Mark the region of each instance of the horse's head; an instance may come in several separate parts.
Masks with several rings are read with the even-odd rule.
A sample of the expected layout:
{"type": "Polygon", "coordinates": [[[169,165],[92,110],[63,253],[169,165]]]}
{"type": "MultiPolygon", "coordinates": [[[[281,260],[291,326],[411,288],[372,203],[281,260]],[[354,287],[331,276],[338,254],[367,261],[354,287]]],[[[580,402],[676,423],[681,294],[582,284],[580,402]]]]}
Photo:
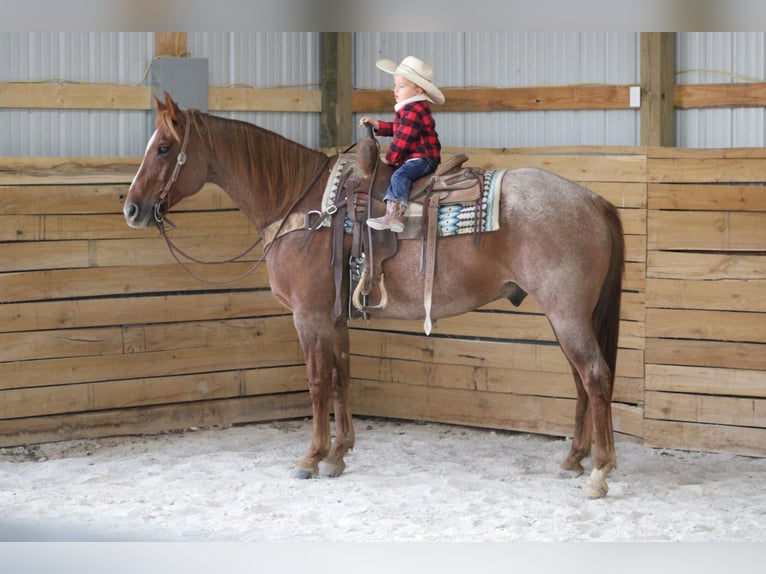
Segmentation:
{"type": "Polygon", "coordinates": [[[181,200],[199,191],[205,182],[207,175],[207,163],[204,157],[197,130],[192,129],[193,118],[190,112],[181,110],[166,91],[164,104],[155,97],[157,112],[156,129],[147,146],[143,160],[131,184],[124,205],[123,213],[127,222],[131,227],[142,228],[161,222],[170,208],[181,200]],[[191,140],[197,140],[193,146],[191,140]]]}

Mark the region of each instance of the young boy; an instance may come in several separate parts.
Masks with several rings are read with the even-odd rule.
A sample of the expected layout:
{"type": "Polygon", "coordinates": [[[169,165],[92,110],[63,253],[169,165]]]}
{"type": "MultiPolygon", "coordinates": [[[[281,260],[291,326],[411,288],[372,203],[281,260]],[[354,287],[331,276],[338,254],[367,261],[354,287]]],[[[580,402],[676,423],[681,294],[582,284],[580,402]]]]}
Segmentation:
{"type": "Polygon", "coordinates": [[[361,118],[360,125],[370,123],[378,135],[393,137],[383,161],[396,167],[384,198],[386,205],[386,214],[382,217],[367,219],[368,227],[379,230],[389,229],[397,233],[403,231],[405,219],[404,215],[408,202],[411,185],[414,180],[435,171],[440,162],[440,144],[429,102],[443,104],[445,99],[441,91],[433,83],[434,74],[430,66],[416,57],[408,56],[398,65],[390,60],[378,60],[376,67],[394,76],[395,117],[392,122],[377,120],[366,116],[361,118]]]}

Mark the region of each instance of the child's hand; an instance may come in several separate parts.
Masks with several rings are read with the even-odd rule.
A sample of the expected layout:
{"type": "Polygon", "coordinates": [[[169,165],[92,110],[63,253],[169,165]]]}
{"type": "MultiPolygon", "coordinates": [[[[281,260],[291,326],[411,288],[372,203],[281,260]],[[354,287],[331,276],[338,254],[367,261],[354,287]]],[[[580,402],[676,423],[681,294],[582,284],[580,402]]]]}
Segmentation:
{"type": "Polygon", "coordinates": [[[370,124],[374,129],[378,129],[379,125],[379,124],[378,120],[367,116],[365,116],[360,119],[360,123],[358,124],[362,127],[365,127],[365,124],[370,124]]]}

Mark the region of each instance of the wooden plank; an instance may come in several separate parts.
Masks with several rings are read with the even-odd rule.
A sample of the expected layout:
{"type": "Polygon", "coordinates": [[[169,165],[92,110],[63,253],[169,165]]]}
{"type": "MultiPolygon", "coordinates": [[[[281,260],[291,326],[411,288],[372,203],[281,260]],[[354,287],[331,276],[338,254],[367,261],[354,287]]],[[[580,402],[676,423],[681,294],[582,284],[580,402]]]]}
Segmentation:
{"type": "MultiPolygon", "coordinates": [[[[210,290],[214,286],[191,277],[177,264],[146,267],[131,266],[84,269],[69,269],[0,274],[0,302],[46,301],[65,298],[79,298],[105,296],[168,293],[193,290],[210,290]]],[[[208,281],[223,282],[240,277],[252,269],[252,263],[244,262],[213,266],[193,264],[187,266],[192,273],[208,281]]],[[[268,287],[268,279],[265,265],[261,265],[255,272],[244,278],[231,283],[219,284],[217,288],[235,289],[268,287]]]]}
{"type": "Polygon", "coordinates": [[[766,322],[762,313],[693,310],[659,309],[648,308],[646,312],[646,337],[681,338],[726,341],[753,342],[762,343],[766,342],[766,322]]]}
{"type": "MultiPolygon", "coordinates": [[[[351,372],[354,380],[364,380],[385,383],[397,383],[415,386],[428,386],[438,393],[440,388],[447,388],[554,397],[576,398],[576,388],[570,372],[530,371],[512,368],[477,367],[407,361],[386,357],[367,357],[351,355],[351,372]]],[[[614,397],[615,402],[625,402],[635,404],[643,404],[643,380],[618,376],[615,382],[614,397]]]]}
{"type": "Polygon", "coordinates": [[[734,158],[730,159],[725,157],[685,157],[680,155],[672,158],[649,157],[647,166],[648,172],[648,182],[653,183],[762,183],[766,180],[766,175],[763,171],[763,158],[734,158]]]}
{"type": "MultiPolygon", "coordinates": [[[[75,239],[130,239],[144,237],[155,237],[161,242],[156,227],[137,229],[129,227],[121,213],[117,214],[23,215],[0,216],[0,241],[60,240],[75,239]]],[[[256,241],[259,237],[254,228],[240,211],[232,211],[172,213],[172,219],[177,228],[169,231],[168,236],[175,240],[182,237],[229,236],[247,236],[249,241],[243,238],[240,245],[234,246],[235,254],[256,241]]]]}
{"type": "Polygon", "coordinates": [[[717,160],[732,161],[766,159],[766,148],[760,147],[734,148],[695,148],[673,147],[663,147],[647,146],[644,151],[649,159],[670,159],[687,160],[692,159],[697,161],[706,160],[717,160]]]}
{"type": "Polygon", "coordinates": [[[141,158],[121,157],[6,157],[0,156],[0,185],[40,185],[63,184],[73,185],[82,184],[130,184],[141,162],[141,158]]]}
{"type": "Polygon", "coordinates": [[[647,205],[647,185],[644,181],[628,182],[619,182],[583,181],[580,184],[600,195],[622,210],[631,209],[645,209],[647,205]]]}
{"type": "MultiPolygon", "coordinates": [[[[577,86],[548,86],[497,88],[446,88],[442,90],[446,100],[444,105],[439,106],[439,111],[448,112],[542,111],[547,110],[587,110],[630,109],[630,85],[579,85],[577,86]]],[[[393,98],[391,90],[358,90],[352,93],[352,111],[359,113],[389,112],[392,107],[393,98]]]]}
{"type": "Polygon", "coordinates": [[[189,375],[106,381],[89,383],[7,390],[0,391],[0,420],[114,409],[123,409],[168,404],[187,403],[208,400],[235,398],[240,396],[279,393],[308,392],[305,370],[302,366],[288,366],[238,371],[226,371],[207,373],[196,373],[189,375]]]}
{"type": "Polygon", "coordinates": [[[766,312],[766,281],[762,280],[689,280],[648,278],[646,292],[646,303],[648,307],[683,309],[700,309],[730,311],[745,311],[766,312]]]}
{"type": "Polygon", "coordinates": [[[749,370],[742,368],[715,368],[700,366],[683,366],[646,364],[646,391],[663,391],[669,393],[678,393],[734,396],[752,398],[766,398],[766,370],[749,370]]]}
{"type": "Polygon", "coordinates": [[[766,189],[761,185],[720,185],[703,183],[699,184],[666,184],[654,183],[648,185],[648,205],[650,209],[717,211],[766,211],[766,189]]]}
{"type": "Polygon", "coordinates": [[[717,341],[666,339],[647,337],[646,344],[646,355],[647,369],[650,364],[682,365],[691,366],[766,370],[766,353],[764,353],[762,344],[745,343],[728,341],[717,341]]]}
{"type": "Polygon", "coordinates": [[[16,83],[0,83],[0,108],[37,109],[90,109],[113,110],[149,110],[151,102],[151,88],[147,86],[133,86],[121,84],[91,84],[37,83],[20,82],[16,83]]]}
{"type": "Polygon", "coordinates": [[[663,421],[648,419],[644,421],[644,444],[651,447],[666,448],[674,448],[686,450],[738,454],[740,455],[762,457],[766,456],[766,429],[680,422],[676,421],[663,421]]]}
{"type": "MultiPolygon", "coordinates": [[[[9,242],[4,244],[0,254],[0,272],[11,271],[36,271],[43,270],[109,267],[115,267],[127,265],[171,265],[177,262],[164,242],[155,237],[142,237],[137,239],[50,241],[9,242]]],[[[245,249],[239,247],[244,243],[241,238],[221,235],[217,237],[191,237],[183,240],[183,250],[198,259],[206,261],[223,261],[238,253],[242,253],[245,249]]],[[[263,250],[260,245],[244,256],[239,261],[255,263],[261,256],[263,250]]]]}
{"type": "Polygon", "coordinates": [[[238,111],[267,112],[320,113],[322,104],[321,91],[316,89],[279,88],[231,87],[215,87],[211,86],[208,91],[208,107],[211,112],[238,111]]]}
{"type": "Polygon", "coordinates": [[[0,446],[5,447],[69,440],[95,438],[106,436],[140,435],[185,430],[192,428],[223,427],[239,424],[297,418],[310,416],[311,410],[308,392],[275,394],[224,400],[216,400],[177,404],[70,414],[46,417],[23,418],[10,420],[0,420],[0,446]]]}
{"type": "Polygon", "coordinates": [[[766,399],[718,396],[647,391],[645,402],[645,415],[647,419],[669,420],[687,422],[745,427],[753,427],[766,429],[766,399]]]}
{"type": "Polygon", "coordinates": [[[694,108],[725,108],[748,107],[764,107],[766,103],[766,82],[746,82],[742,83],[690,84],[680,84],[675,86],[674,99],[675,108],[687,109],[694,108]]]}
{"type": "MultiPolygon", "coordinates": [[[[0,108],[35,109],[83,109],[106,110],[139,110],[150,111],[153,107],[151,86],[135,86],[112,84],[101,85],[89,84],[36,84],[19,82],[15,83],[0,83],[0,108]]],[[[212,87],[208,87],[208,109],[212,112],[234,111],[269,112],[318,113],[321,109],[321,91],[317,89],[277,88],[259,88],[248,86],[212,87]]]]}
{"type": "Polygon", "coordinates": [[[98,328],[0,333],[0,362],[33,360],[45,358],[53,358],[106,355],[189,348],[207,348],[215,345],[256,343],[257,337],[267,337],[275,341],[295,342],[296,336],[291,316],[285,315],[276,317],[249,318],[182,322],[127,326],[113,326],[98,328]]]}
{"type": "Polygon", "coordinates": [[[439,389],[438,393],[425,386],[412,386],[393,383],[377,383],[366,381],[357,381],[351,388],[351,400],[357,414],[364,415],[468,425],[489,428],[518,430],[556,436],[568,436],[573,431],[574,401],[570,399],[481,392],[455,389],[439,389]]]}
{"type": "MultiPolygon", "coordinates": [[[[128,188],[124,184],[114,185],[105,184],[85,185],[8,185],[0,186],[0,215],[30,215],[53,214],[65,215],[80,214],[110,214],[121,213],[128,188]]],[[[187,198],[174,209],[174,213],[198,210],[236,210],[235,206],[227,194],[219,187],[213,184],[206,184],[199,192],[187,198]]]]}
{"type": "Polygon", "coordinates": [[[107,355],[121,353],[123,348],[122,330],[119,326],[96,329],[76,329],[52,331],[33,331],[22,333],[0,333],[0,362],[21,361],[33,360],[41,358],[76,357],[86,355],[107,355]]]}
{"type": "Polygon", "coordinates": [[[689,253],[650,251],[648,255],[647,266],[647,273],[650,278],[667,279],[724,280],[766,280],[766,261],[763,255],[750,255],[739,253],[689,253]]]}
{"type": "Polygon", "coordinates": [[[136,325],[122,328],[123,353],[142,353],[171,350],[194,349],[204,350],[217,346],[224,347],[230,345],[251,345],[254,350],[261,344],[265,342],[270,345],[281,343],[288,345],[295,344],[298,337],[291,316],[247,318],[209,321],[195,321],[179,323],[161,323],[149,325],[136,325]]]}
{"type": "Polygon", "coordinates": [[[647,161],[645,156],[622,155],[598,155],[576,154],[565,155],[547,154],[515,154],[499,153],[499,150],[491,150],[473,149],[466,165],[485,169],[498,168],[511,169],[525,167],[534,167],[544,169],[576,182],[641,182],[646,180],[647,161]]]}
{"type": "Polygon", "coordinates": [[[112,297],[92,299],[71,299],[54,301],[4,304],[0,306],[0,332],[40,331],[116,325],[147,324],[196,320],[204,320],[283,315],[290,315],[285,307],[277,301],[272,292],[265,287],[259,290],[221,292],[132,297],[112,297]]]}
{"type": "Polygon", "coordinates": [[[89,356],[4,363],[0,363],[0,389],[14,389],[65,385],[121,379],[136,379],[244,369],[254,369],[266,367],[304,365],[297,337],[292,343],[276,340],[272,341],[257,339],[255,344],[230,344],[226,346],[214,346],[204,349],[186,349],[98,356],[89,356]]]}
{"type": "Polygon", "coordinates": [[[647,236],[648,250],[691,250],[714,251],[763,251],[766,240],[766,228],[763,224],[763,215],[759,213],[721,212],[657,211],[651,210],[648,215],[647,236]]]}
{"type": "Polygon", "coordinates": [[[643,290],[645,277],[645,265],[647,249],[647,239],[645,235],[625,235],[625,272],[623,278],[623,290],[643,290]]]}
{"type": "MultiPolygon", "coordinates": [[[[570,399],[451,389],[439,389],[438,393],[425,386],[415,387],[394,383],[378,383],[358,380],[352,387],[352,398],[356,414],[413,420],[423,420],[488,428],[522,431],[555,436],[572,436],[575,400],[570,399]]],[[[615,431],[638,437],[642,431],[642,409],[626,405],[614,404],[613,409],[615,431]]]]}

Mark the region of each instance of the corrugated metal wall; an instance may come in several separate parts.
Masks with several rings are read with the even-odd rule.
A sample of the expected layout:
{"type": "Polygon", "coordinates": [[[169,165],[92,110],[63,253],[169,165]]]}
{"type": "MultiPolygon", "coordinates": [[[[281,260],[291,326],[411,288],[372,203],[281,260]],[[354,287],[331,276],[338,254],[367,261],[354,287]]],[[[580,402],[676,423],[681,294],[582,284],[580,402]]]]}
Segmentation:
{"type": "MultiPolygon", "coordinates": [[[[683,32],[677,34],[676,67],[677,73],[676,80],[678,84],[733,83],[752,81],[766,81],[766,32],[683,32]]],[[[681,147],[706,148],[763,147],[766,142],[766,125],[764,121],[764,108],[750,108],[677,110],[676,115],[676,146],[681,147]]]]}
{"type": "MultiPolygon", "coordinates": [[[[362,32],[354,34],[354,84],[356,88],[389,88],[392,78],[375,68],[375,60],[386,57],[398,61],[409,54],[418,55],[434,65],[438,85],[445,87],[493,86],[504,87],[590,83],[631,84],[640,82],[640,34],[624,32],[514,32],[374,33],[362,32]]],[[[0,82],[54,80],[143,84],[145,74],[154,54],[154,33],[137,32],[0,32],[0,82]]],[[[639,145],[639,112],[632,110],[608,111],[505,112],[464,114],[440,112],[436,119],[444,145],[479,147],[514,147],[572,145],[639,145]]],[[[0,108],[0,156],[141,156],[152,129],[150,113],[139,111],[16,110],[0,108]]],[[[186,38],[189,53],[209,60],[210,84],[218,86],[239,83],[258,87],[297,86],[316,89],[320,82],[320,34],[299,32],[190,32],[186,38]]],[[[677,34],[677,83],[733,82],[766,79],[766,32],[710,33],[677,34]]],[[[762,147],[766,141],[763,108],[677,110],[677,145],[684,147],[762,147]]],[[[319,114],[229,113],[230,117],[251,121],[311,147],[319,147],[320,123],[319,114]]]]}
{"type": "MultiPolygon", "coordinates": [[[[321,64],[320,33],[286,32],[190,32],[187,36],[188,51],[195,57],[207,58],[209,63],[209,81],[212,86],[225,86],[240,84],[260,88],[289,87],[309,89],[318,89],[321,85],[321,64]]],[[[316,113],[276,113],[231,112],[220,115],[254,123],[313,148],[318,148],[320,144],[320,116],[316,113]]]]}
{"type": "MultiPolygon", "coordinates": [[[[418,56],[431,64],[435,71],[436,83],[441,87],[471,87],[475,86],[512,87],[593,83],[620,84],[638,84],[640,76],[640,38],[638,33],[569,32],[462,32],[424,33],[355,33],[355,88],[389,88],[392,84],[391,76],[375,68],[375,60],[386,58],[399,62],[408,55],[418,56]]],[[[466,114],[437,112],[437,128],[444,145],[476,147],[511,147],[577,145],[637,145],[639,141],[639,113],[633,110],[597,111],[502,112],[466,114]]]]}
{"type": "MultiPolygon", "coordinates": [[[[125,32],[0,32],[0,82],[25,81],[32,82],[61,80],[71,82],[140,84],[154,53],[154,34],[125,32]]],[[[141,111],[34,110],[0,109],[0,156],[129,156],[142,155],[150,132],[150,115],[141,111]]]]}

